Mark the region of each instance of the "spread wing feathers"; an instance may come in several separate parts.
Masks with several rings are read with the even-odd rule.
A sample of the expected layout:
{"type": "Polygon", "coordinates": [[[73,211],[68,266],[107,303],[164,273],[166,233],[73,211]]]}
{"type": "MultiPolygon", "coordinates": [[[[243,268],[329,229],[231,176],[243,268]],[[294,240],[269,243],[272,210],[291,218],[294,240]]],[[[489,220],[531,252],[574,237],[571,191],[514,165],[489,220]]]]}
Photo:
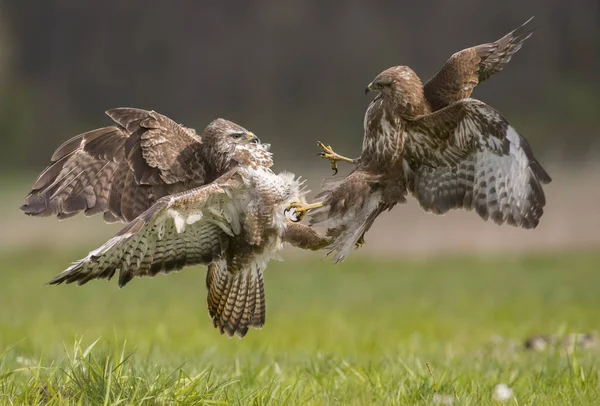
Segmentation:
{"type": "Polygon", "coordinates": [[[74,263],[48,284],[75,283],[82,285],[93,279],[111,279],[119,269],[119,287],[125,286],[134,276],[153,276],[159,273],[167,273],[190,265],[210,263],[228,248],[229,238],[241,232],[240,218],[230,197],[231,192],[228,186],[214,183],[174,196],[164,197],[121,230],[117,235],[82,259],[74,263]]]}
{"type": "Polygon", "coordinates": [[[148,112],[138,109],[122,108],[106,111],[109,116],[123,127],[131,134],[126,144],[126,151],[129,163],[135,175],[136,181],[141,184],[158,185],[173,184],[204,177],[202,161],[200,154],[201,147],[200,138],[196,134],[194,130],[186,128],[176,123],[167,117],[153,111],[148,112]]]}
{"type": "Polygon", "coordinates": [[[334,254],[333,262],[338,263],[343,261],[355,247],[357,242],[369,229],[378,215],[386,209],[392,208],[382,202],[382,191],[375,189],[371,181],[373,176],[357,169],[340,182],[328,181],[323,182],[324,190],[317,195],[315,200],[323,202],[323,207],[310,212],[311,217],[310,226],[327,227],[327,236],[332,238],[333,242],[327,247],[327,255],[334,254]]]}
{"type": "Polygon", "coordinates": [[[405,150],[408,174],[408,188],[425,210],[440,214],[455,208],[474,209],[484,219],[492,218],[497,224],[507,223],[526,228],[536,227],[543,212],[545,197],[541,184],[548,184],[552,180],[534,157],[529,145],[496,110],[477,100],[465,99],[441,110],[408,123],[405,150]]]}
{"type": "Polygon", "coordinates": [[[205,177],[202,162],[199,156],[201,147],[200,138],[194,135],[193,130],[186,129],[166,117],[155,112],[129,108],[118,108],[106,112],[118,125],[98,129],[77,136],[67,141],[58,148],[51,157],[51,163],[41,174],[34,184],[21,209],[27,214],[39,216],[57,215],[61,219],[73,216],[82,211],[89,216],[102,212],[106,221],[131,221],[147,209],[162,196],[204,184],[205,177]]]}
{"type": "Polygon", "coordinates": [[[478,45],[458,52],[451,56],[441,69],[424,86],[425,95],[433,110],[438,110],[458,100],[469,97],[476,86],[494,74],[501,71],[505,65],[509,63],[512,57],[522,46],[523,42],[531,36],[535,28],[529,25],[533,17],[519,27],[498,40],[494,42],[478,45]]]}
{"type": "Polygon", "coordinates": [[[214,326],[219,329],[221,334],[226,333],[230,338],[236,333],[240,338],[245,336],[249,328],[262,328],[265,322],[265,297],[263,275],[262,271],[255,262],[244,263],[244,267],[236,269],[230,262],[223,260],[209,265],[206,281],[208,310],[214,326]]]}

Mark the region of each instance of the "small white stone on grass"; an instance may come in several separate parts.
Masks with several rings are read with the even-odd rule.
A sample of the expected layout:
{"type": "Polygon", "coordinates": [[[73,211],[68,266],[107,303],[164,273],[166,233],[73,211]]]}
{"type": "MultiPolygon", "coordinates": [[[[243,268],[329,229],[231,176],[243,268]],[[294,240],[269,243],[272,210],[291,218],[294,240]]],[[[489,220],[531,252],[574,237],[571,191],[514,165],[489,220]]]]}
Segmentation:
{"type": "Polygon", "coordinates": [[[35,364],[34,360],[26,358],[21,356],[17,356],[16,359],[15,359],[18,364],[28,367],[29,366],[35,365],[35,364]]]}
{"type": "Polygon", "coordinates": [[[512,398],[513,396],[513,392],[511,388],[510,388],[506,385],[502,383],[497,385],[494,389],[493,394],[492,396],[493,400],[500,402],[504,402],[512,398]]]}
{"type": "Polygon", "coordinates": [[[452,405],[454,402],[454,396],[452,395],[439,394],[435,394],[433,398],[433,403],[437,405],[452,405]]]}

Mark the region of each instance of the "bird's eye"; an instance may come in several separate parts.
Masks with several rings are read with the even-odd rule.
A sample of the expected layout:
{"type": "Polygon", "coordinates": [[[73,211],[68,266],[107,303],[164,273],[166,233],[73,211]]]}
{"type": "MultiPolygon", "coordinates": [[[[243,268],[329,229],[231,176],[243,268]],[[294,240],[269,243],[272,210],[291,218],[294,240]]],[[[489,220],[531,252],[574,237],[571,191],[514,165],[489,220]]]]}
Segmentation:
{"type": "Polygon", "coordinates": [[[240,139],[242,136],[242,134],[240,133],[233,133],[232,136],[234,139],[240,139]]]}

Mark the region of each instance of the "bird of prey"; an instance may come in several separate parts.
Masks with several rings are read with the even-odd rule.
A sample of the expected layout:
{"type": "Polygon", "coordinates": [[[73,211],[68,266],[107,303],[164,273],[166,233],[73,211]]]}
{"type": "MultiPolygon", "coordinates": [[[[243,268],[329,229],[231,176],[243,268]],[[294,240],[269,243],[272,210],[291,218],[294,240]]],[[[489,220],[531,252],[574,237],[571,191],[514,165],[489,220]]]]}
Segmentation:
{"type": "Polygon", "coordinates": [[[100,247],[75,263],[48,283],[52,284],[71,283],[84,284],[93,279],[110,279],[119,271],[118,283],[121,288],[134,277],[151,276],[198,264],[209,265],[206,280],[209,315],[221,334],[244,336],[250,327],[261,328],[265,322],[265,305],[263,273],[269,261],[278,257],[283,241],[304,249],[316,250],[325,247],[330,241],[308,227],[288,221],[283,210],[291,201],[305,201],[302,183],[290,173],[274,174],[271,169],[272,157],[267,144],[262,144],[255,135],[235,123],[222,119],[211,122],[200,135],[156,112],[130,108],[118,108],[106,112],[117,124],[78,135],[61,145],[53,155],[50,166],[41,173],[21,208],[25,213],[36,216],[56,215],[60,218],[70,217],[83,210],[86,215],[102,213],[107,221],[120,221],[128,223],[122,230],[100,247]]]}
{"type": "Polygon", "coordinates": [[[367,87],[367,92],[374,91],[379,93],[369,105],[365,114],[362,152],[358,159],[350,159],[335,153],[331,147],[320,144],[323,157],[330,160],[335,171],[337,160],[356,164],[353,170],[345,179],[325,181],[321,192],[312,205],[292,204],[287,209],[297,222],[312,209],[311,225],[324,226],[335,240],[328,249],[335,254],[334,262],[341,262],[354,247],[364,243],[364,236],[379,214],[406,200],[405,196],[410,191],[425,211],[442,214],[456,208],[473,209],[485,220],[490,218],[499,225],[504,223],[525,228],[537,227],[546,202],[541,184],[548,184],[552,179],[536,160],[528,143],[498,111],[478,100],[469,98],[475,86],[503,68],[532,32],[528,25],[529,21],[493,43],[479,45],[454,54],[436,75],[424,85],[414,71],[405,66],[394,66],[379,74],[367,87]]]}

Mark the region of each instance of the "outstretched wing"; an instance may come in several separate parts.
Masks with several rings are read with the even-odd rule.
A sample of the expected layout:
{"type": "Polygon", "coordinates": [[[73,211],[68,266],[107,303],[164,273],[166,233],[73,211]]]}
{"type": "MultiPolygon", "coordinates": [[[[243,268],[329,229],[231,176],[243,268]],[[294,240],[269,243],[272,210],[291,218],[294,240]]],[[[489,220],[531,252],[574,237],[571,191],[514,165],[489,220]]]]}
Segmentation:
{"type": "Polygon", "coordinates": [[[545,197],[541,184],[548,184],[552,179],[536,160],[529,145],[497,111],[480,101],[473,99],[465,99],[436,112],[407,123],[407,136],[405,146],[405,158],[411,170],[408,170],[408,188],[425,210],[440,214],[455,208],[474,209],[484,219],[492,218],[498,224],[506,223],[526,228],[536,227],[543,212],[545,197]]]}
{"type": "Polygon", "coordinates": [[[512,57],[521,47],[524,41],[532,35],[534,28],[528,25],[534,17],[532,17],[522,25],[495,42],[478,45],[458,52],[451,56],[442,68],[424,86],[425,96],[434,111],[445,107],[458,100],[469,97],[476,86],[494,74],[502,70],[512,57]]]}
{"type": "Polygon", "coordinates": [[[153,276],[159,273],[167,273],[190,265],[211,263],[221,255],[228,246],[231,237],[238,235],[241,230],[240,215],[232,202],[231,194],[235,192],[235,182],[239,182],[238,176],[225,181],[226,174],[215,182],[178,195],[161,198],[151,207],[131,222],[116,235],[99,248],[89,253],[89,255],[73,264],[49,283],[56,284],[77,282],[79,286],[93,279],[110,279],[119,270],[119,286],[124,286],[135,276],[153,276]]]}
{"type": "Polygon", "coordinates": [[[179,125],[167,117],[156,112],[130,108],[117,108],[106,112],[118,125],[98,129],[77,136],[67,141],[58,148],[51,157],[51,163],[42,173],[34,184],[21,209],[27,214],[39,216],[57,215],[61,219],[73,216],[82,210],[88,216],[103,212],[106,221],[131,221],[147,209],[161,197],[204,184],[206,180],[200,153],[203,146],[194,131],[179,125]]]}
{"type": "Polygon", "coordinates": [[[133,277],[152,276],[177,270],[186,266],[205,264],[209,265],[206,281],[208,310],[214,325],[222,334],[244,336],[250,328],[262,328],[265,322],[266,312],[263,273],[266,264],[253,256],[244,232],[244,213],[239,212],[234,200],[242,194],[247,194],[242,177],[237,175],[235,169],[210,184],[173,196],[163,197],[103,245],[72,265],[52,280],[48,284],[75,283],[82,285],[93,279],[111,279],[119,270],[119,287],[125,286],[133,277]]]}

